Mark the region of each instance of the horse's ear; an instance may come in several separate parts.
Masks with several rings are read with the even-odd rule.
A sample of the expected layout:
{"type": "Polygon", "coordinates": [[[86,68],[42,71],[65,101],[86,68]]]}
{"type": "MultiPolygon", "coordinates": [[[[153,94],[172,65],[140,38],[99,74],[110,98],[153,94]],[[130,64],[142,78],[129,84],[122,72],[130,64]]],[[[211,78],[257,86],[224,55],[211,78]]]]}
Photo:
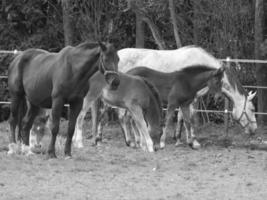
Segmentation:
{"type": "Polygon", "coordinates": [[[221,67],[215,71],[213,75],[216,76],[222,76],[225,70],[225,67],[223,66],[221,67]]]}
{"type": "Polygon", "coordinates": [[[98,41],[98,43],[100,47],[103,52],[107,50],[107,48],[105,44],[100,41],[98,41]]]}
{"type": "Polygon", "coordinates": [[[248,94],[248,98],[247,96],[248,100],[250,100],[251,101],[255,96],[257,92],[252,93],[252,92],[251,90],[248,94]]]}

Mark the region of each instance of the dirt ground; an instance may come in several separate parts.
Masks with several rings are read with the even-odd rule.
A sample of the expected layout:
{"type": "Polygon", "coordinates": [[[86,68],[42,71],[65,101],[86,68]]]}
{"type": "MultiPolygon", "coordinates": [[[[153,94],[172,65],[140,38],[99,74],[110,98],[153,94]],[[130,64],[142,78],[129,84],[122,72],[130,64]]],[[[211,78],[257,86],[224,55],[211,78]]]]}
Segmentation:
{"type": "MultiPolygon", "coordinates": [[[[1,123],[0,128],[0,145],[1,149],[0,156],[0,200],[7,200],[50,200],[54,199],[91,200],[131,200],[232,200],[267,200],[267,153],[264,149],[256,150],[254,146],[248,145],[246,137],[242,135],[240,129],[236,128],[230,129],[229,136],[226,140],[222,125],[208,125],[199,129],[198,136],[203,147],[199,150],[193,150],[188,146],[175,147],[173,139],[169,138],[165,149],[152,154],[146,153],[139,149],[133,149],[126,147],[120,129],[114,125],[105,128],[103,144],[96,147],[90,146],[90,141],[86,140],[84,149],[73,149],[73,159],[65,160],[63,156],[63,146],[64,138],[59,138],[57,146],[57,153],[58,159],[46,160],[44,155],[40,154],[27,157],[22,155],[16,155],[8,156],[4,147],[8,144],[8,134],[7,123],[1,123]]],[[[266,139],[267,134],[262,130],[262,134],[254,137],[255,141],[266,139]]]]}

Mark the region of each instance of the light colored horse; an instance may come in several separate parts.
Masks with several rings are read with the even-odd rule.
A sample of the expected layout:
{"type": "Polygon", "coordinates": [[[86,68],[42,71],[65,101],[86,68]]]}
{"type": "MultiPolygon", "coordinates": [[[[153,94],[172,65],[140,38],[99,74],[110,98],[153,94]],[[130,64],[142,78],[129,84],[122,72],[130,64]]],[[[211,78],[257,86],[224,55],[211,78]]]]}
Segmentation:
{"type": "MultiPolygon", "coordinates": [[[[149,49],[127,48],[119,50],[118,53],[120,59],[119,63],[118,70],[122,72],[126,72],[131,69],[135,68],[137,66],[145,66],[152,69],[163,72],[170,72],[179,71],[185,67],[189,66],[198,65],[204,65],[209,66],[213,68],[220,68],[223,64],[213,56],[203,49],[204,48],[193,46],[186,46],[175,50],[155,50],[149,49]]],[[[257,128],[257,124],[255,114],[254,115],[255,108],[252,101],[256,94],[251,92],[247,93],[241,85],[232,69],[230,69],[225,71],[224,76],[222,80],[223,82],[222,91],[233,103],[233,110],[232,115],[234,119],[238,121],[245,130],[246,133],[254,133],[257,128]]],[[[205,95],[204,91],[201,95],[205,95]]]]}
{"type": "MultiPolygon", "coordinates": [[[[204,65],[218,70],[223,64],[213,56],[202,48],[194,46],[186,46],[175,50],[157,50],[147,49],[127,48],[119,50],[118,53],[120,59],[119,63],[118,70],[124,73],[138,66],[145,66],[152,69],[163,72],[170,72],[179,71],[187,67],[198,65],[204,65]]],[[[254,133],[257,128],[257,124],[254,112],[254,107],[252,100],[257,93],[247,93],[243,88],[231,68],[224,72],[223,80],[222,91],[233,103],[233,110],[232,114],[234,119],[238,121],[245,130],[246,133],[254,133]]],[[[83,117],[87,110],[82,110],[78,119],[75,132],[81,137],[83,124],[83,117]]],[[[207,90],[202,90],[198,92],[198,97],[206,94],[207,90]]],[[[187,130],[187,136],[191,130],[191,136],[194,137],[193,130],[192,128],[187,130]]],[[[191,113],[193,113],[191,105],[190,107],[191,113]]]]}

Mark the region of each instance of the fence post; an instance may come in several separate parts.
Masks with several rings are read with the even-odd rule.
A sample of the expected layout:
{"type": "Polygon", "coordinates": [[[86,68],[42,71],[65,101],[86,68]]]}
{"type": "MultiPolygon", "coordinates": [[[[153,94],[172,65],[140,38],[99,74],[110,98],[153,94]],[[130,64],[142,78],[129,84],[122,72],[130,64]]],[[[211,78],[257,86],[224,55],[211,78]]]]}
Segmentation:
{"type": "MultiPolygon", "coordinates": [[[[228,98],[225,97],[224,113],[224,127],[226,135],[226,137],[228,137],[229,121],[229,102],[228,98]]],[[[230,67],[230,57],[227,57],[226,59],[226,63],[227,67],[230,67]]]]}
{"type": "Polygon", "coordinates": [[[228,98],[225,97],[225,101],[224,112],[224,127],[226,135],[227,137],[228,135],[229,121],[229,111],[228,113],[229,109],[229,102],[228,98]]]}

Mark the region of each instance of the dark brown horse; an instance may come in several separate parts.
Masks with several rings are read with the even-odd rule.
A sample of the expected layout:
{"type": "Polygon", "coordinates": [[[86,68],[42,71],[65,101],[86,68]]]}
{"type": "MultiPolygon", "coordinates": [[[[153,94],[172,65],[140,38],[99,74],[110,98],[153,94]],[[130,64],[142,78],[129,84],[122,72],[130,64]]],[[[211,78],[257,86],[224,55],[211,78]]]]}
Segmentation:
{"type": "Polygon", "coordinates": [[[100,43],[83,43],[75,47],[67,46],[57,53],[51,53],[44,50],[36,49],[30,49],[23,52],[14,59],[9,68],[9,72],[8,82],[11,102],[10,128],[11,132],[10,143],[16,143],[15,130],[17,125],[22,138],[22,143],[29,146],[29,132],[32,126],[33,121],[38,113],[40,108],[52,108],[52,118],[51,129],[52,135],[48,150],[48,158],[52,158],[56,157],[55,150],[55,144],[57,135],[59,128],[59,122],[62,109],[64,104],[68,103],[70,107],[69,114],[69,121],[67,135],[67,139],[65,145],[65,156],[71,156],[71,143],[77,117],[82,107],[84,97],[89,89],[88,79],[98,70],[105,75],[105,79],[111,89],[116,89],[120,82],[117,74],[119,58],[115,49],[112,44],[106,44],[100,43]],[[28,103],[27,111],[24,117],[21,115],[23,105],[26,99],[28,103]]]}

